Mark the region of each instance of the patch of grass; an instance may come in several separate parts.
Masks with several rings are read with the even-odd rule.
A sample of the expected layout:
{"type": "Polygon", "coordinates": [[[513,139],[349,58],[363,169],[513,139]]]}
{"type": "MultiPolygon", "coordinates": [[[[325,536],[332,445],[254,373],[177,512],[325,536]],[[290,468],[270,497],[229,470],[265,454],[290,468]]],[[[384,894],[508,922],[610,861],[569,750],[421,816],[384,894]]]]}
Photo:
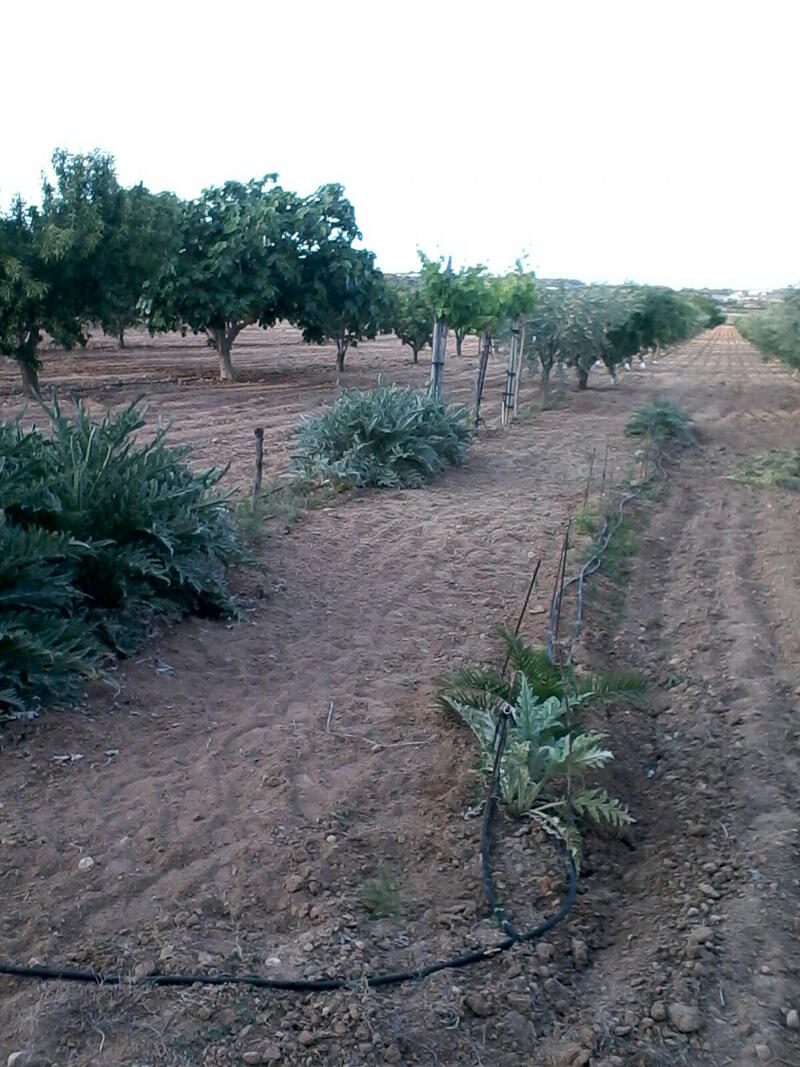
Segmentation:
{"type": "Polygon", "coordinates": [[[633,563],[641,545],[641,520],[636,518],[630,513],[625,513],[603,556],[601,569],[611,580],[618,584],[625,584],[630,576],[633,563]]]}
{"type": "Polygon", "coordinates": [[[733,479],[738,482],[759,487],[800,489],[800,449],[779,449],[756,453],[746,456],[739,464],[733,479]]]}
{"type": "MultiPolygon", "coordinates": [[[[642,536],[648,521],[647,508],[637,507],[634,511],[627,510],[602,556],[602,563],[598,574],[606,578],[607,582],[598,582],[590,578],[585,586],[585,598],[587,606],[602,610],[604,614],[618,616],[622,614],[625,608],[627,588],[642,541],[642,536]]],[[[590,556],[596,551],[597,537],[586,555],[590,556]]],[[[655,492],[661,492],[662,486],[658,483],[655,492]]]]}
{"type": "Polygon", "coordinates": [[[398,887],[396,881],[385,869],[380,869],[377,879],[364,882],[361,891],[361,904],[370,913],[373,918],[384,918],[397,917],[400,913],[400,903],[398,887]]]}
{"type": "Polygon", "coordinates": [[[691,419],[686,411],[670,401],[657,398],[652,404],[644,406],[636,411],[625,426],[626,435],[632,437],[647,437],[660,444],[672,442],[686,446],[692,444],[695,439],[691,426],[691,419]]]}
{"type": "Polygon", "coordinates": [[[576,515],[574,522],[575,527],[579,534],[594,536],[599,531],[601,524],[600,517],[596,510],[587,506],[581,512],[576,515]]]}
{"type": "Polygon", "coordinates": [[[682,672],[672,670],[667,672],[661,682],[662,687],[667,690],[672,689],[684,683],[686,679],[682,672]]]}
{"type": "Polygon", "coordinates": [[[321,483],[302,478],[276,480],[265,485],[260,496],[254,502],[250,494],[240,500],[235,513],[237,529],[243,541],[256,548],[261,548],[275,531],[288,531],[306,512],[324,505],[346,490],[346,486],[329,481],[321,483]]]}

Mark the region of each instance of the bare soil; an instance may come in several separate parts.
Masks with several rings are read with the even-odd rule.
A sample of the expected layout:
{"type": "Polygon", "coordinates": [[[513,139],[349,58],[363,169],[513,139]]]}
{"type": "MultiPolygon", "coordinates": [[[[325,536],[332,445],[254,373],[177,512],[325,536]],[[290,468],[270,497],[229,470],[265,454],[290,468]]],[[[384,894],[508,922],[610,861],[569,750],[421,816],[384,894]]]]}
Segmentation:
{"type": "MultiPolygon", "coordinates": [[[[786,1013],[798,1007],[798,828],[800,541],[797,494],[751,490],[728,479],[746,452],[800,444],[800,382],[761,359],[726,325],[610,385],[601,374],[586,393],[567,391],[552,410],[534,414],[535,385],[523,383],[523,417],[507,435],[485,428],[467,464],[425,490],[362,494],[308,515],[291,534],[272,537],[263,553],[264,570],[238,576],[245,617],[235,626],[188,620],[118,669],[119,692],[98,685],[82,707],[7,729],[0,750],[0,956],[143,974],[155,970],[311,975],[399,969],[497,940],[480,886],[477,752],[468,732],[433,708],[434,678],[457,663],[499,656],[490,626],[515,615],[534,560],[543,558],[541,583],[522,626],[527,638],[541,639],[565,519],[582,506],[590,454],[610,449],[610,482],[620,484],[640,459],[622,429],[631,412],[657,394],[683,404],[695,418],[700,441],[669,464],[666,486],[639,506],[627,582],[600,573],[593,587],[581,654],[587,663],[637,667],[649,675],[653,697],[645,711],[614,705],[597,717],[618,756],[605,783],[628,803],[638,822],[623,835],[590,835],[575,909],[544,945],[520,947],[479,966],[390,990],[298,996],[235,989],[117,990],[0,980],[0,1053],[26,1052],[19,1065],[372,1064],[797,1064],[800,1044],[786,1013]],[[368,910],[375,883],[387,916],[368,910]]],[[[330,401],[337,389],[330,350],[307,349],[283,329],[249,336],[233,352],[245,380],[225,387],[213,381],[213,354],[193,340],[48,357],[42,381],[78,391],[99,409],[146,393],[156,414],[174,421],[174,438],[195,444],[198,462],[231,463],[231,485],[249,479],[253,425],[264,424],[270,470],[287,468],[297,416],[330,401]]],[[[516,922],[531,925],[556,908],[564,877],[549,843],[504,821],[495,835],[500,889],[516,922]]],[[[354,351],[344,384],[426,379],[395,342],[385,339],[354,351]]],[[[445,380],[458,398],[469,398],[475,354],[467,347],[461,361],[449,357],[445,380]]],[[[497,416],[504,368],[496,360],[487,383],[487,415],[497,416]]],[[[0,377],[5,412],[21,404],[12,367],[0,377]]]]}

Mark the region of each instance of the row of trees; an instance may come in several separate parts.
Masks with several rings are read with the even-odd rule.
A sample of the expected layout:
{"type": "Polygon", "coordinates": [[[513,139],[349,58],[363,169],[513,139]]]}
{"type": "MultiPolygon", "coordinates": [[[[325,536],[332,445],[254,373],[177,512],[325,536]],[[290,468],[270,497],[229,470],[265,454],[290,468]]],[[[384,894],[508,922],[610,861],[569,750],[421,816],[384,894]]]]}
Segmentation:
{"type": "Polygon", "coordinates": [[[514,361],[513,343],[516,336],[527,364],[539,369],[545,403],[554,366],[574,368],[579,388],[587,388],[590,371],[598,363],[603,363],[614,380],[619,366],[692,336],[700,329],[720,324],[726,317],[717,304],[703,292],[677,292],[665,287],[634,286],[571,286],[538,282],[518,262],[516,271],[504,276],[492,276],[482,267],[468,267],[454,273],[440,261],[423,259],[419,281],[408,282],[395,299],[394,330],[403,342],[412,346],[415,362],[421,349],[432,342],[431,313],[453,330],[459,356],[464,337],[472,333],[480,339],[475,408],[479,407],[488,351],[506,344],[509,350],[509,389],[519,389],[519,364],[514,361]]]}
{"type": "Polygon", "coordinates": [[[216,351],[222,379],[234,378],[231,350],[237,335],[251,323],[267,328],[282,319],[298,324],[307,342],[335,341],[340,370],[348,347],[365,336],[374,336],[386,321],[385,284],[371,252],[355,246],[360,237],[353,208],[339,185],[328,184],[306,198],[281,188],[274,174],[247,183],[231,182],[204,191],[196,200],[182,201],[171,194],[153,194],[141,185],[124,189],[118,182],[112,157],[99,152],[76,156],[59,150],[53,156],[54,181],[44,180],[41,205],[26,204],[18,197],[0,220],[0,352],[18,361],[27,393],[38,393],[39,346],[45,333],[66,349],[86,342],[89,324],[117,336],[123,346],[125,328],[143,320],[152,331],[179,330],[205,334],[216,351]]]}
{"type": "Polygon", "coordinates": [[[679,293],[664,287],[624,285],[616,286],[544,287],[540,289],[536,306],[530,319],[525,353],[529,362],[540,369],[542,388],[546,397],[553,368],[557,365],[575,368],[579,388],[586,389],[591,368],[598,362],[604,364],[613,380],[620,365],[629,365],[634,358],[657,352],[664,346],[681,342],[701,329],[724,322],[724,315],[713,301],[702,294],[679,293]]]}
{"type": "Polygon", "coordinates": [[[772,303],[767,310],[746,314],[736,319],[736,326],[744,337],[750,341],[766,355],[776,357],[795,369],[800,369],[800,289],[792,288],[783,293],[783,298],[772,303]]]}
{"type": "Polygon", "coordinates": [[[711,323],[714,309],[670,290],[632,287],[545,288],[520,263],[510,275],[493,276],[481,265],[456,270],[423,256],[418,278],[388,279],[376,268],[374,253],[362,248],[354,210],[340,185],[328,184],[306,198],[280,187],[274,174],[245,183],[229,182],[186,202],[169,193],[153,194],[141,185],[124,189],[117,180],[112,156],[99,152],[76,156],[60,150],[52,158],[54,180],[44,180],[41,205],[27,205],[18,197],[0,220],[0,352],[17,360],[27,393],[38,393],[39,346],[45,333],[66,349],[86,342],[90,325],[123,340],[127,326],[143,321],[153,332],[175,330],[204,334],[217,354],[221,379],[234,378],[233,344],[243,329],[254,324],[267,328],[282,320],[298,325],[307,343],[335,342],[338,370],[343,371],[347,350],[363,339],[392,331],[411,348],[415,363],[425,346],[434,346],[434,321],[438,340],[432,359],[434,392],[438,389],[448,329],[453,331],[459,356],[467,334],[480,337],[476,410],[492,345],[507,338],[510,350],[507,392],[515,405],[522,357],[539,363],[545,389],[554,364],[574,365],[582,388],[595,361],[601,359],[613,375],[617,365],[638,352],[683,339],[703,320],[711,323]]]}

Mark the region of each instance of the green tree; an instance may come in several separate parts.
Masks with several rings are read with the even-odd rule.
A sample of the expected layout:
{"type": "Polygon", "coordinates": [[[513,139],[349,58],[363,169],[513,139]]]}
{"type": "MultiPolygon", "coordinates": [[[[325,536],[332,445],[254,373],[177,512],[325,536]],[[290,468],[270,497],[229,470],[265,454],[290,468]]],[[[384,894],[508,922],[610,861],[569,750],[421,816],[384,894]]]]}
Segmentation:
{"type": "Polygon", "coordinates": [[[468,334],[480,332],[479,318],[484,313],[486,292],[485,280],[487,276],[486,268],[481,265],[464,267],[452,277],[448,323],[453,330],[456,342],[456,356],[461,357],[463,341],[468,334]]]}
{"type": "Polygon", "coordinates": [[[140,301],[149,282],[158,277],[164,265],[177,255],[181,206],[177,197],[169,193],[153,194],[141,184],[121,190],[113,224],[101,250],[102,263],[99,273],[103,283],[98,299],[100,323],[104,333],[117,337],[120,348],[124,348],[124,331],[140,320],[140,301]]]}
{"type": "Polygon", "coordinates": [[[766,356],[775,356],[794,369],[800,368],[800,288],[789,288],[780,298],[773,301],[767,309],[740,316],[736,320],[736,325],[742,335],[760,350],[766,356]]]}
{"type": "Polygon", "coordinates": [[[41,207],[26,205],[18,196],[12,203],[9,211],[0,218],[0,352],[18,361],[26,394],[39,396],[39,345],[44,331],[66,349],[86,342],[84,323],[98,318],[102,289],[102,245],[109,237],[112,225],[104,215],[104,207],[118,191],[112,156],[98,152],[74,156],[58,149],[52,161],[56,177],[55,185],[44,180],[41,207]]]}
{"type": "Polygon", "coordinates": [[[414,286],[397,286],[391,294],[391,314],[390,318],[392,329],[400,341],[412,349],[414,364],[418,362],[419,352],[432,344],[433,318],[433,311],[420,289],[414,286]]]}
{"type": "Polygon", "coordinates": [[[275,184],[276,174],[245,183],[229,182],[220,187],[206,189],[199,198],[182,204],[178,228],[177,252],[169,258],[159,276],[146,285],[140,307],[152,332],[173,329],[205,334],[217,354],[221,380],[233,380],[235,375],[231,357],[232,346],[242,330],[253,323],[268,328],[281,318],[289,318],[296,306],[298,289],[301,279],[298,225],[306,223],[298,197],[275,184]]]}
{"type": "Polygon", "coordinates": [[[337,351],[337,372],[343,372],[347,350],[365,339],[373,339],[389,319],[386,287],[381,273],[374,265],[374,254],[364,249],[356,249],[347,244],[335,242],[324,252],[310,256],[301,293],[299,310],[295,318],[306,342],[316,343],[335,342],[337,351]]]}
{"type": "Polygon", "coordinates": [[[563,321],[566,311],[566,302],[564,286],[553,288],[541,286],[538,291],[538,299],[532,313],[528,316],[525,343],[525,354],[529,362],[539,365],[542,400],[542,406],[547,407],[549,400],[549,392],[552,369],[561,358],[562,344],[563,321]]]}
{"type": "Polygon", "coordinates": [[[681,294],[697,307],[705,320],[704,324],[706,328],[712,328],[722,324],[726,321],[726,313],[714,299],[706,292],[685,292],[681,294]]]}

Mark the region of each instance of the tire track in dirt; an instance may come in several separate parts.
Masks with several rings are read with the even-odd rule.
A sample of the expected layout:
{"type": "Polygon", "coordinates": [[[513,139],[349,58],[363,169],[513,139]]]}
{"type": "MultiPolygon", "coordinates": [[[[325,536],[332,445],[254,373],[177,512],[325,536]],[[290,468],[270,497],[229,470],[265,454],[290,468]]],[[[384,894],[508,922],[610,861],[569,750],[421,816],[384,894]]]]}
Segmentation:
{"type": "Polygon", "coordinates": [[[699,1037],[681,1038],[651,1024],[652,1042],[639,1038],[643,1062],[715,1064],[796,1063],[800,1057],[800,1044],[785,1024],[786,1011],[798,1004],[797,939],[800,902],[797,879],[798,789],[797,723],[800,662],[796,640],[800,584],[797,498],[787,494],[755,493],[728,480],[738,456],[752,449],[787,445],[783,421],[769,418],[777,400],[786,406],[785,415],[800,416],[800,391],[787,373],[758,365],[756,353],[738,340],[703,365],[702,376],[674,362],[681,375],[664,393],[680,399],[696,416],[702,435],[701,449],[681,462],[663,508],[653,516],[632,584],[628,636],[635,659],[657,676],[686,676],[668,695],[652,725],[634,732],[633,739],[644,756],[641,777],[651,776],[652,789],[641,789],[639,859],[629,872],[629,883],[651,899],[628,899],[632,915],[619,920],[618,936],[646,937],[606,966],[599,962],[595,985],[611,970],[651,972],[646,987],[650,1001],[700,1003],[705,1025],[699,1037]],[[690,946],[692,928],[713,929],[709,947],[690,946]],[[662,899],[658,934],[651,915],[660,892],[662,899]],[[762,384],[765,376],[783,393],[778,397],[762,384]],[[642,903],[651,922],[642,924],[642,903]]]}

